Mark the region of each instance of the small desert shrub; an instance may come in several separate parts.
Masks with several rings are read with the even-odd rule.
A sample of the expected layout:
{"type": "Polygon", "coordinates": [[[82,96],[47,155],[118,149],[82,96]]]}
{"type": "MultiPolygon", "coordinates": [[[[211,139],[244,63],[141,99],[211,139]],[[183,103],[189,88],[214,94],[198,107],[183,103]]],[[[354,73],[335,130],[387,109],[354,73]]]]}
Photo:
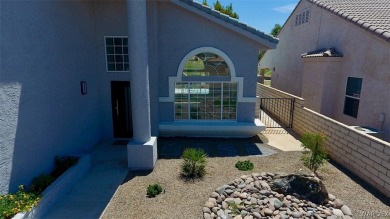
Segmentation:
{"type": "Polygon", "coordinates": [[[30,188],[30,190],[37,193],[41,193],[52,183],[67,170],[71,167],[76,164],[79,158],[78,157],[68,156],[56,156],[55,159],[55,169],[49,174],[51,175],[42,174],[37,177],[35,177],[32,181],[30,188]]]}
{"type": "Polygon", "coordinates": [[[20,212],[27,212],[37,205],[41,198],[41,193],[52,183],[61,175],[72,166],[76,164],[79,158],[71,156],[64,156],[60,157],[58,155],[55,159],[55,168],[49,175],[45,174],[42,174],[34,178],[31,183],[29,191],[25,191],[23,184],[19,186],[19,190],[14,194],[0,195],[0,219],[7,219],[11,218],[15,215],[20,212]]]}
{"type": "Polygon", "coordinates": [[[147,196],[150,197],[154,197],[162,193],[163,191],[162,185],[161,187],[159,184],[152,184],[148,186],[147,191],[147,196]]]}
{"type": "Polygon", "coordinates": [[[77,163],[79,158],[74,156],[56,156],[55,159],[55,168],[51,174],[53,176],[57,178],[63,174],[65,172],[71,167],[77,163]]]}
{"type": "Polygon", "coordinates": [[[304,148],[301,159],[303,162],[303,164],[311,170],[318,176],[317,172],[318,168],[325,164],[326,162],[327,154],[324,148],[324,143],[326,140],[326,136],[322,134],[309,133],[305,133],[302,137],[301,139],[302,145],[304,148]]]}
{"type": "Polygon", "coordinates": [[[254,166],[255,165],[248,160],[244,160],[246,161],[238,161],[235,165],[236,168],[242,171],[244,171],[253,170],[254,166]]]}
{"type": "Polygon", "coordinates": [[[50,175],[42,174],[37,177],[35,177],[32,181],[30,188],[31,191],[36,193],[39,194],[43,192],[53,181],[54,183],[55,177],[54,177],[50,175]]]}
{"type": "Polygon", "coordinates": [[[240,209],[239,209],[237,204],[234,202],[230,202],[232,203],[228,203],[228,207],[231,211],[231,214],[234,215],[239,215],[240,213],[240,209]]]}
{"type": "Polygon", "coordinates": [[[37,193],[33,192],[26,192],[23,185],[19,185],[19,189],[15,194],[0,195],[0,219],[7,219],[11,218],[15,215],[20,212],[26,212],[30,211],[33,207],[35,207],[41,198],[37,193]]]}
{"type": "Polygon", "coordinates": [[[181,172],[182,176],[192,178],[202,178],[206,173],[207,154],[201,149],[188,148],[183,151],[182,157],[184,161],[183,162],[181,166],[181,172]]]}

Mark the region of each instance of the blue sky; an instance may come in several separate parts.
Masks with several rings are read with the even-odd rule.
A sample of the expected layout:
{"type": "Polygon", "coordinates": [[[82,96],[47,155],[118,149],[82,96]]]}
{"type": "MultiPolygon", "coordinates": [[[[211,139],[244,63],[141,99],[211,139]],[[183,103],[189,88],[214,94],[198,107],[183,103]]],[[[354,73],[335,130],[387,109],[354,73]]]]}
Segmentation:
{"type": "MultiPolygon", "coordinates": [[[[275,24],[283,25],[286,20],[299,1],[300,0],[219,0],[224,7],[232,2],[233,10],[240,16],[239,20],[257,29],[266,33],[270,33],[275,24]]],[[[216,0],[207,0],[209,5],[212,6],[212,3],[216,2],[216,0]]],[[[202,0],[195,0],[199,2],[202,2],[202,0]]]]}

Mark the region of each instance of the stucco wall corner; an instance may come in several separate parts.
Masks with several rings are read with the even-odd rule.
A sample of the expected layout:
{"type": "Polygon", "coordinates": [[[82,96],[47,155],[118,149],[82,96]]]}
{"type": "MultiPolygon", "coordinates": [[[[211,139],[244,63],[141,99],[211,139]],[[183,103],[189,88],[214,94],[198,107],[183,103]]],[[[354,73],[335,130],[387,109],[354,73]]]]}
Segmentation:
{"type": "Polygon", "coordinates": [[[9,181],[11,176],[13,156],[14,151],[15,137],[17,129],[18,117],[18,112],[19,102],[21,90],[21,85],[17,83],[5,83],[0,81],[0,125],[0,167],[0,194],[4,194],[9,192],[9,181]]]}

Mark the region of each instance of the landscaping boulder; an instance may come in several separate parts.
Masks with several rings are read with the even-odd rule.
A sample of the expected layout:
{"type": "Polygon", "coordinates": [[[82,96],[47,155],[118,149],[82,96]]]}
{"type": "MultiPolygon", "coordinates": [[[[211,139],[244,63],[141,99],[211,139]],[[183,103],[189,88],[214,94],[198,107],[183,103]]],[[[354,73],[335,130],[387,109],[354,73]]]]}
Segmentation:
{"type": "Polygon", "coordinates": [[[288,175],[281,175],[274,178],[271,182],[271,186],[272,190],[280,193],[293,195],[301,198],[302,199],[306,199],[318,204],[322,204],[328,201],[328,193],[324,185],[319,178],[313,176],[302,174],[290,174],[288,175]]]}

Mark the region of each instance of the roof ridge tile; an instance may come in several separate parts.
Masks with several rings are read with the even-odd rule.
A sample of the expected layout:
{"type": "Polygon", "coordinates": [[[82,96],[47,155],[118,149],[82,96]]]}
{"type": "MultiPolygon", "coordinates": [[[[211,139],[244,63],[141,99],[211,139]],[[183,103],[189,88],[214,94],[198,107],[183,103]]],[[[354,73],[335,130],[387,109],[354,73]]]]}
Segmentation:
{"type": "Polygon", "coordinates": [[[348,0],[350,1],[342,0],[306,0],[322,8],[323,8],[348,21],[386,40],[386,41],[390,41],[390,22],[388,22],[388,18],[390,14],[385,12],[390,11],[390,0],[372,0],[368,1],[364,0],[348,0]]]}

